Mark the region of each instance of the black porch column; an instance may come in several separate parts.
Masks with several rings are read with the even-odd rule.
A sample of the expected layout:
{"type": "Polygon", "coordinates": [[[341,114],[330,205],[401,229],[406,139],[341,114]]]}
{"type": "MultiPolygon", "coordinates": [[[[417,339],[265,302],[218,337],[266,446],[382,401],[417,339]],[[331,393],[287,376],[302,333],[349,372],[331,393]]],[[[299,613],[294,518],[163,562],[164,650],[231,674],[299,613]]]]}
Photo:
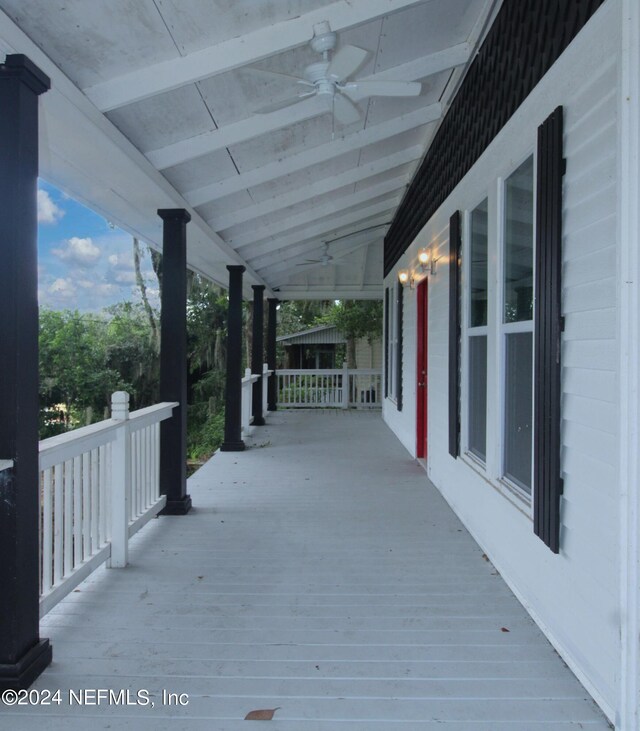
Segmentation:
{"type": "Polygon", "coordinates": [[[3,295],[0,310],[0,479],[0,689],[25,688],[51,663],[52,651],[48,640],[39,637],[39,517],[38,394],[37,207],[38,147],[38,96],[50,88],[50,80],[23,55],[9,55],[0,67],[0,260],[0,291],[3,295]]]}
{"type": "Polygon", "coordinates": [[[277,385],[276,362],[276,344],[277,322],[277,306],[280,300],[273,298],[268,298],[268,305],[267,344],[267,362],[269,370],[272,371],[268,383],[268,411],[277,411],[277,385]]]}
{"type": "Polygon", "coordinates": [[[190,496],[186,493],[186,437],[187,415],[187,346],[186,313],[187,286],[186,281],[186,225],[192,219],[186,209],[159,209],[158,214],[164,221],[163,233],[160,377],[160,401],[176,401],[180,404],[174,409],[173,416],[161,423],[160,492],[168,498],[161,515],[184,515],[191,509],[192,503],[190,496]]]}
{"type": "Polygon", "coordinates": [[[264,359],[264,325],[263,302],[265,285],[253,285],[252,288],[254,292],[253,309],[252,357],[251,366],[252,374],[257,374],[261,377],[253,384],[252,395],[252,404],[253,426],[259,426],[265,425],[263,410],[263,379],[262,379],[264,359]]]}
{"type": "Polygon", "coordinates": [[[245,267],[241,265],[230,265],[226,267],[229,272],[229,294],[228,319],[226,396],[225,407],[225,439],[221,447],[221,451],[244,451],[245,445],[241,437],[242,357],[242,277],[245,267]]]}

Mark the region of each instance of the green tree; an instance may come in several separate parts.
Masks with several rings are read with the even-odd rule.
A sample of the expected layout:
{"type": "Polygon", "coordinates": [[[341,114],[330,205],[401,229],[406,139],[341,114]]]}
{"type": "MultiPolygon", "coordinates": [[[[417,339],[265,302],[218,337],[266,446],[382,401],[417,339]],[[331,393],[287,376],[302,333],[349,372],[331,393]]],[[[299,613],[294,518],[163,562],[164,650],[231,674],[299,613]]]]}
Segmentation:
{"type": "Polygon", "coordinates": [[[73,427],[79,424],[92,422],[94,414],[100,418],[110,401],[110,396],[113,391],[130,387],[117,371],[107,365],[105,332],[107,324],[104,318],[82,314],[76,311],[54,311],[44,309],[40,314],[39,348],[41,385],[41,403],[44,408],[42,423],[43,436],[73,427]],[[47,419],[46,412],[58,405],[62,406],[58,411],[59,419],[47,419]]]}
{"type": "MultiPolygon", "coordinates": [[[[104,312],[107,317],[105,329],[105,354],[107,367],[119,373],[123,381],[130,385],[131,410],[151,405],[159,400],[159,359],[157,335],[151,324],[148,314],[148,305],[142,303],[122,302],[106,308],[104,312]]],[[[154,312],[154,319],[158,319],[158,315],[154,312]]]]}
{"type": "Polygon", "coordinates": [[[343,334],[347,341],[346,356],[348,368],[356,368],[356,341],[361,338],[367,338],[370,345],[374,339],[379,338],[382,332],[383,312],[381,300],[348,300],[339,302],[330,310],[325,319],[329,323],[334,324],[343,334]]]}

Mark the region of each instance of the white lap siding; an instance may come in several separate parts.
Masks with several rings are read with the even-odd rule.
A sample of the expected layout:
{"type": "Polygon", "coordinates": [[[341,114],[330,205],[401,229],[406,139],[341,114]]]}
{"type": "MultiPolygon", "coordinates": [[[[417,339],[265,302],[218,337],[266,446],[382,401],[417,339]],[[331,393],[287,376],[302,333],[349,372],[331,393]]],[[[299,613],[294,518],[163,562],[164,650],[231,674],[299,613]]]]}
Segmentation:
{"type": "MultiPolygon", "coordinates": [[[[616,707],[620,652],[620,620],[618,548],[618,400],[617,268],[618,126],[621,9],[618,0],[610,0],[596,13],[413,242],[384,284],[393,284],[400,268],[416,269],[419,248],[435,246],[436,274],[429,277],[429,367],[428,470],[431,478],[562,655],[611,718],[616,707]],[[486,473],[465,455],[454,461],[448,454],[448,398],[449,217],[455,210],[468,211],[489,195],[489,288],[494,293],[498,280],[497,257],[496,202],[499,185],[535,147],[537,128],[558,105],[564,106],[566,172],[563,191],[563,313],[566,317],[562,349],[562,464],[564,487],[561,509],[561,552],[555,556],[533,533],[530,506],[499,484],[500,458],[498,437],[501,415],[497,336],[489,334],[486,473]]],[[[387,400],[383,410],[385,420],[409,451],[415,455],[416,411],[416,292],[406,287],[404,314],[404,407],[401,413],[387,400]]],[[[488,316],[497,320],[495,295],[488,316]]]]}

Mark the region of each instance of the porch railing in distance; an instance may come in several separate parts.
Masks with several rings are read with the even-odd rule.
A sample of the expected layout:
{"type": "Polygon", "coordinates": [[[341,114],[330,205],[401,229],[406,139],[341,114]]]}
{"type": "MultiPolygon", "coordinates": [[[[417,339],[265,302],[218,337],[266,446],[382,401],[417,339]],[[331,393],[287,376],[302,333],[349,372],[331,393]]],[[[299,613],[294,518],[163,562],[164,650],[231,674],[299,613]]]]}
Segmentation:
{"type": "Polygon", "coordinates": [[[112,398],[112,418],[41,441],[39,449],[40,487],[40,615],[44,615],[106,560],[113,567],[126,565],[128,539],[164,507],[166,497],[159,494],[160,421],[170,417],[177,403],[166,402],[128,413],[129,395],[118,391],[112,398]]]}
{"type": "Polygon", "coordinates": [[[277,371],[278,385],[278,405],[284,408],[349,408],[368,409],[381,407],[381,369],[349,369],[344,367],[340,369],[286,369],[277,371]]]}
{"type": "Polygon", "coordinates": [[[249,435],[252,431],[252,407],[253,385],[262,377],[262,412],[265,417],[267,413],[268,395],[268,379],[272,372],[268,368],[268,364],[263,364],[263,371],[261,375],[253,374],[250,368],[245,368],[245,375],[242,380],[241,399],[241,429],[244,436],[249,435]]]}

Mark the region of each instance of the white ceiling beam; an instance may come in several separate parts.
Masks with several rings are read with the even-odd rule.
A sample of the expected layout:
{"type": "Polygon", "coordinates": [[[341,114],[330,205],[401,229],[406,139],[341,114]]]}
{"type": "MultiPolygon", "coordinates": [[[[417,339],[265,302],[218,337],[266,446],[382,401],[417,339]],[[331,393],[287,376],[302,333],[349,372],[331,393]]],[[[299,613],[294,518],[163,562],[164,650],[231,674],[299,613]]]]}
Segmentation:
{"type": "Polygon", "coordinates": [[[162,170],[228,147],[248,141],[262,135],[320,115],[329,111],[328,106],[316,96],[293,106],[266,114],[256,114],[231,124],[226,125],[216,130],[176,142],[164,147],[146,153],[147,158],[157,169],[162,170]]]}
{"type": "Polygon", "coordinates": [[[407,62],[399,66],[377,72],[375,76],[376,80],[418,80],[464,65],[469,61],[473,47],[468,42],[464,42],[453,46],[448,47],[437,52],[407,62]],[[402,72],[403,78],[398,75],[402,72]]]}
{"type": "Polygon", "coordinates": [[[278,289],[276,293],[278,297],[281,301],[288,300],[327,300],[338,299],[361,300],[377,300],[383,298],[383,283],[372,285],[367,285],[362,290],[352,285],[338,285],[333,289],[327,289],[325,285],[304,287],[304,285],[287,285],[278,289]]]}
{"type": "Polygon", "coordinates": [[[257,242],[274,235],[280,235],[285,232],[304,226],[312,222],[365,203],[376,198],[390,194],[404,193],[404,189],[410,180],[410,176],[403,175],[373,186],[368,187],[349,196],[345,196],[316,207],[274,222],[270,224],[252,228],[249,232],[228,239],[229,243],[235,248],[257,242]]]}
{"type": "Polygon", "coordinates": [[[365,180],[369,178],[389,171],[400,166],[417,161],[422,157],[423,149],[420,144],[377,159],[371,162],[348,170],[338,175],[331,175],[278,196],[267,199],[257,204],[249,206],[216,217],[209,222],[215,230],[221,231],[265,215],[270,214],[316,197],[365,180]]]}
{"type": "MultiPolygon", "coordinates": [[[[161,170],[234,145],[328,112],[328,106],[316,96],[287,108],[266,114],[257,114],[206,133],[182,140],[146,153],[147,157],[157,168],[161,170]]],[[[430,74],[424,72],[433,67],[429,55],[359,79],[363,81],[394,80],[416,81],[430,74]]]]}
{"type": "MultiPolygon", "coordinates": [[[[390,216],[379,214],[365,221],[357,220],[346,225],[332,230],[324,235],[323,239],[319,243],[333,242],[346,236],[357,235],[365,228],[369,229],[367,233],[371,233],[374,226],[384,226],[382,230],[385,234],[390,224],[390,216]]],[[[274,238],[239,250],[238,253],[248,260],[262,255],[271,254],[278,257],[282,256],[280,239],[274,238]]],[[[312,242],[318,243],[318,238],[315,234],[305,237],[303,232],[295,243],[300,245],[312,242]]]]}
{"type": "Polygon", "coordinates": [[[420,3],[424,0],[339,0],[321,8],[230,39],[187,55],[156,63],[84,89],[86,96],[103,112],[118,108],[179,87],[253,63],[303,44],[312,38],[314,24],[327,20],[336,32],[420,3]]]}
{"type": "Polygon", "coordinates": [[[394,136],[436,121],[440,119],[442,108],[438,102],[429,106],[389,120],[311,148],[238,175],[186,192],[185,196],[191,205],[200,206],[218,199],[262,184],[328,160],[385,140],[394,136]]]}
{"type": "MultiPolygon", "coordinates": [[[[362,209],[351,211],[340,216],[326,218],[302,230],[290,233],[277,239],[277,249],[284,249],[288,246],[296,244],[303,240],[327,235],[336,230],[354,223],[362,223],[363,228],[368,225],[368,220],[381,214],[392,215],[402,198],[398,195],[362,209]]],[[[255,261],[251,259],[251,266],[255,268],[255,261]]],[[[270,240],[263,243],[274,244],[270,240]]]]}

